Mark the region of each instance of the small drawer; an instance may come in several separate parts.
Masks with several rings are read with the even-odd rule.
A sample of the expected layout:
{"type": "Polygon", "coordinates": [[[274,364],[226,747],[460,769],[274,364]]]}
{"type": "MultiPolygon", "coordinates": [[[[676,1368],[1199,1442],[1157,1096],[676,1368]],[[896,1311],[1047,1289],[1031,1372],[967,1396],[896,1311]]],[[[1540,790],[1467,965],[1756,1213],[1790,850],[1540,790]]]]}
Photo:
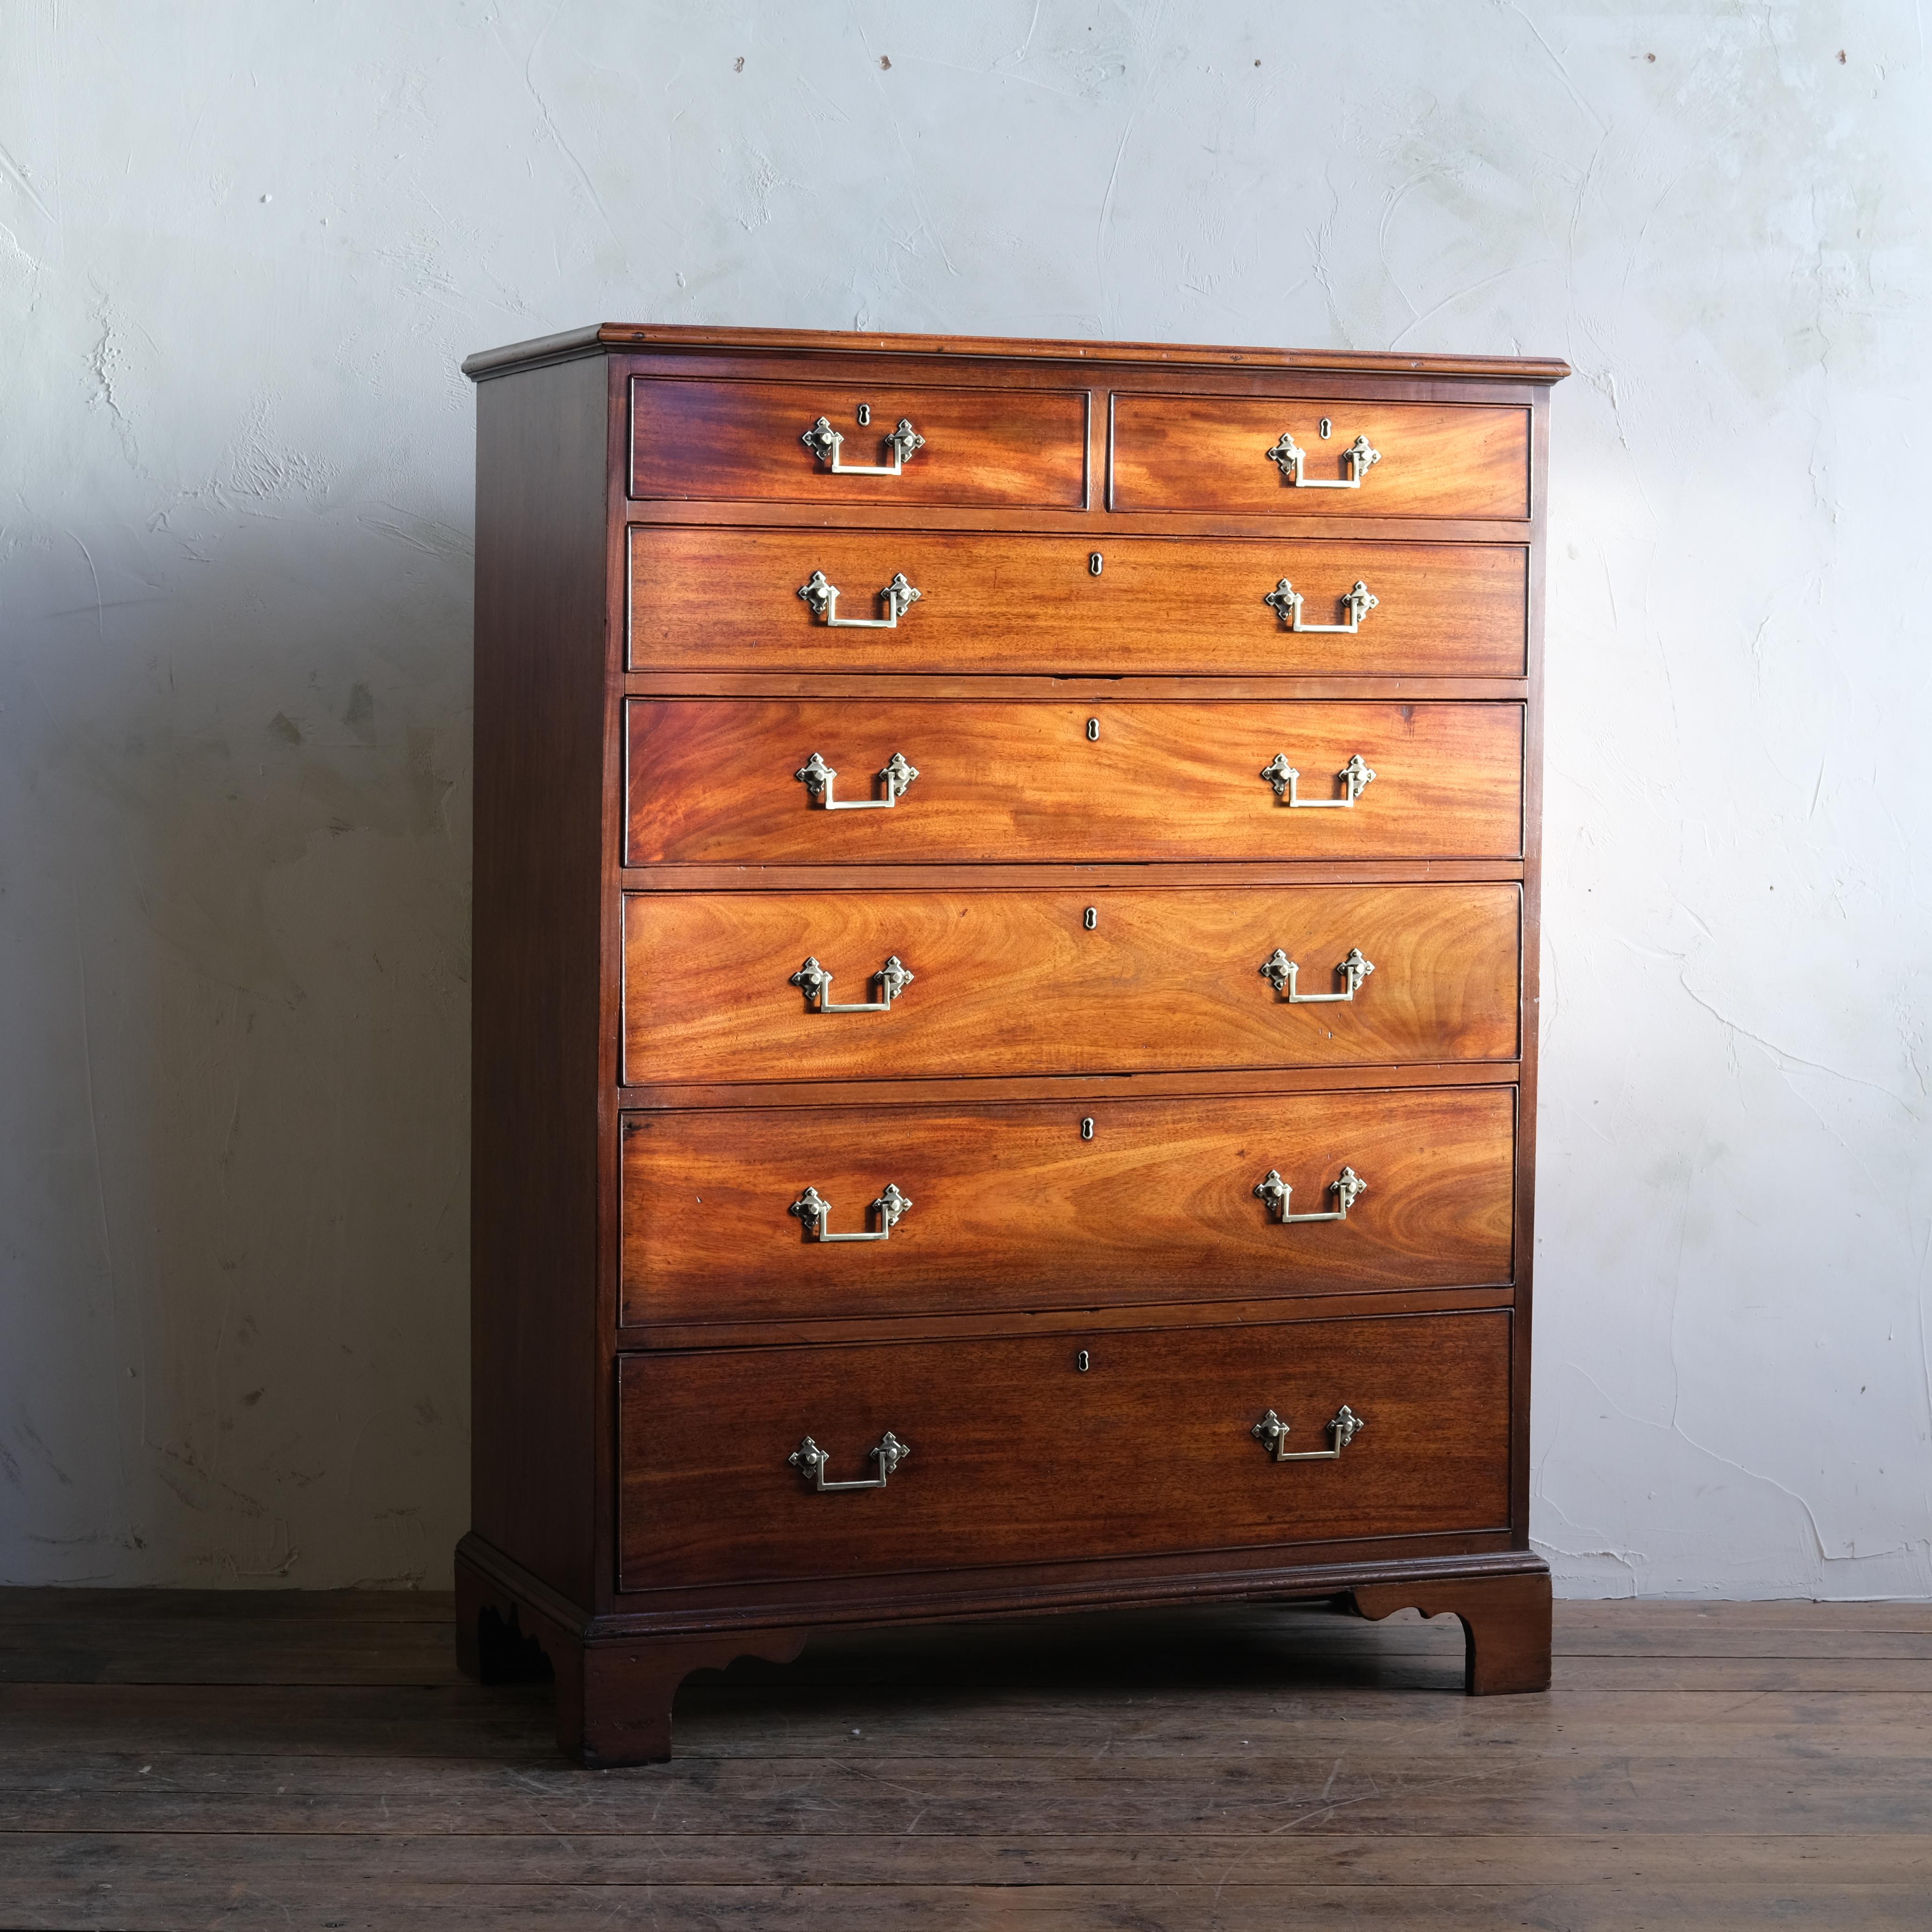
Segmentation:
{"type": "Polygon", "coordinates": [[[1331,515],[1520,520],[1531,515],[1529,412],[1527,407],[1123,394],[1114,396],[1108,503],[1114,512],[1192,511],[1283,516],[1331,515]]]}
{"type": "Polygon", "coordinates": [[[756,530],[716,526],[637,526],[629,533],[628,662],[632,670],[811,672],[834,662],[845,671],[1521,677],[1526,669],[1528,552],[1522,545],[928,533],[845,529],[756,530]]]}
{"type": "Polygon", "coordinates": [[[637,378],[632,382],[632,498],[807,502],[818,505],[977,506],[1078,509],[1087,506],[1089,394],[1086,391],[901,386],[855,382],[842,374],[840,379],[803,382],[748,382],[637,378]]]}
{"type": "Polygon", "coordinates": [[[1498,1531],[1508,1524],[1511,1316],[1488,1312],[980,1340],[626,1355],[618,1363],[620,1586],[625,1592],[1282,1546],[1498,1531]]]}
{"type": "Polygon", "coordinates": [[[621,1116],[621,1318],[626,1324],[950,1312],[1222,1300],[1255,1294],[1490,1285],[1511,1279],[1516,1090],[1503,1085],[1082,1102],[888,1104],[632,1112],[621,1116]]]}
{"type": "Polygon", "coordinates": [[[1097,702],[728,698],[632,700],[627,704],[628,863],[858,863],[1514,857],[1522,850],[1522,707],[1516,703],[1201,703],[1105,700],[1097,702]]]}
{"type": "Polygon", "coordinates": [[[624,902],[623,1074],[627,1083],[772,1082],[1512,1060],[1518,1051],[1521,888],[1499,883],[1234,889],[629,894],[624,902]]]}

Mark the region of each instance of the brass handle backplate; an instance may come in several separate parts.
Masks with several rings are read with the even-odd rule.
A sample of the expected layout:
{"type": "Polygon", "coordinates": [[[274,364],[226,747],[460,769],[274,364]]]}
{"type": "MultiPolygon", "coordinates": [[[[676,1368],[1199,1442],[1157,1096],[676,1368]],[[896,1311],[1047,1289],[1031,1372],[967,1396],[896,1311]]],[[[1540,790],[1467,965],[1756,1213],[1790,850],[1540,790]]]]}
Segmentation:
{"type": "Polygon", "coordinates": [[[893,1001],[917,976],[894,954],[871,977],[879,983],[884,996],[880,1000],[854,1003],[833,1003],[828,997],[833,973],[822,966],[814,956],[808,956],[800,969],[789,977],[789,982],[800,988],[814,1010],[822,1014],[890,1012],[893,1001]]]}
{"type": "Polygon", "coordinates": [[[1250,1432],[1252,1438],[1265,1444],[1274,1462],[1337,1460],[1366,1424],[1346,1403],[1324,1428],[1331,1446],[1322,1450],[1310,1451],[1288,1451],[1284,1447],[1290,1432],[1290,1424],[1270,1408],[1250,1432]]]}
{"type": "Polygon", "coordinates": [[[1275,590],[1265,595],[1262,600],[1274,610],[1291,632],[1355,635],[1363,618],[1381,602],[1370,591],[1364,580],[1358,580],[1340,601],[1348,615],[1347,622],[1333,624],[1304,623],[1301,615],[1304,597],[1286,577],[1280,580],[1275,590]]]}
{"type": "Polygon", "coordinates": [[[839,588],[829,581],[822,570],[814,569],[806,583],[797,588],[797,596],[807,602],[814,618],[828,628],[878,628],[896,629],[900,616],[922,598],[922,592],[911,584],[901,572],[877,593],[884,602],[887,615],[879,618],[839,617],[836,612],[839,588]]]}
{"type": "Polygon", "coordinates": [[[1299,770],[1289,764],[1286,754],[1278,753],[1259,775],[1270,782],[1277,799],[1293,808],[1352,808],[1365,788],[1377,776],[1358,752],[1334,775],[1343,789],[1340,797],[1304,800],[1298,796],[1299,770]]]}
{"type": "Polygon", "coordinates": [[[795,779],[806,785],[820,808],[828,811],[892,808],[919,776],[919,770],[896,751],[876,776],[884,788],[884,797],[861,800],[836,801],[833,794],[837,770],[828,765],[816,750],[794,774],[795,779]]]}
{"type": "Polygon", "coordinates": [[[878,1214],[880,1225],[878,1229],[857,1232],[833,1233],[827,1232],[832,1204],[810,1185],[787,1210],[802,1221],[807,1238],[819,1243],[882,1242],[888,1239],[894,1227],[914,1204],[890,1183],[880,1196],[871,1203],[869,1211],[878,1214]]]}
{"type": "Polygon", "coordinates": [[[1284,430],[1276,443],[1266,452],[1267,457],[1277,464],[1285,482],[1292,487],[1358,490],[1368,470],[1381,460],[1380,454],[1369,442],[1365,435],[1358,434],[1353,444],[1342,455],[1347,474],[1335,478],[1309,478],[1303,473],[1306,454],[1294,442],[1291,432],[1284,430]]]}
{"type": "Polygon", "coordinates": [[[1346,957],[1334,969],[1343,979],[1344,991],[1322,993],[1303,993],[1298,988],[1298,965],[1277,947],[1257,970],[1260,976],[1270,980],[1278,994],[1286,994],[1283,1004],[1352,1003],[1362,983],[1376,969],[1359,949],[1352,947],[1346,957]]]}
{"type": "MultiPolygon", "coordinates": [[[[900,418],[895,430],[884,440],[891,458],[885,466],[847,465],[840,460],[843,436],[832,428],[829,418],[821,415],[800,439],[831,473],[890,476],[901,476],[903,463],[926,446],[926,440],[914,428],[908,418],[900,418]]],[[[862,422],[870,420],[868,408],[861,417],[862,422]]]]}
{"type": "Polygon", "coordinates": [[[1282,1224],[1345,1221],[1356,1200],[1367,1190],[1368,1184],[1345,1164],[1338,1178],[1330,1184],[1327,1192],[1336,1196],[1340,1205],[1333,1210],[1297,1214],[1289,1211],[1292,1190],[1292,1185],[1283,1182],[1277,1170],[1271,1169],[1252,1190],[1255,1196],[1264,1201],[1276,1222],[1282,1224]]]}
{"type": "Polygon", "coordinates": [[[824,1478],[830,1457],[808,1434],[798,1447],[786,1460],[788,1465],[798,1470],[818,1493],[885,1489],[890,1474],[910,1456],[911,1448],[889,1430],[868,1454],[868,1459],[876,1462],[879,1469],[876,1478],[829,1482],[824,1478]]]}

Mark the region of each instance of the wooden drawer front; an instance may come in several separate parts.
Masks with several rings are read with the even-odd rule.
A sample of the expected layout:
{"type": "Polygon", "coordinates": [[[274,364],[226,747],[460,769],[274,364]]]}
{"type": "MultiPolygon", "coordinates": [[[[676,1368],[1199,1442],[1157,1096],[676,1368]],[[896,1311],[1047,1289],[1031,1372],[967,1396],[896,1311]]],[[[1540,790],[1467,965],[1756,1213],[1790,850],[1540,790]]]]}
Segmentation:
{"type": "Polygon", "coordinates": [[[1503,884],[1069,892],[900,892],[629,895],[625,907],[624,1077],[629,1082],[813,1081],[1514,1059],[1516,1053],[1521,889],[1503,884]],[[880,1004],[885,988],[874,974],[894,958],[915,976],[880,1012],[828,1012],[820,1005],[880,1004]],[[1280,950],[1298,970],[1279,987],[1261,969],[1280,950]],[[821,992],[796,981],[808,958],[835,976],[821,992]],[[1373,968],[1365,977],[1339,969],[1354,952],[1373,968]]]}
{"type": "Polygon", "coordinates": [[[882,386],[843,381],[778,382],[638,379],[632,383],[632,497],[802,501],[822,505],[996,506],[1079,509],[1087,504],[1088,392],[882,386]],[[844,465],[890,467],[895,455],[887,441],[903,417],[926,441],[892,476],[852,473],[844,465]],[[836,472],[801,440],[821,416],[842,439],[836,472]],[[870,408],[869,424],[857,422],[860,406],[870,408]]]}
{"type": "Polygon", "coordinates": [[[1528,552],[1520,546],[1121,537],[1096,553],[1088,538],[652,526],[631,530],[629,663],[633,669],[818,672],[832,658],[842,670],[870,672],[1011,672],[1521,676],[1525,670],[1528,552]],[[890,614],[880,592],[900,575],[922,594],[888,628],[849,626],[890,614]],[[833,604],[800,596],[816,574],[838,591],[833,604]],[[1358,581],[1378,601],[1358,615],[1346,602],[1358,581]],[[1354,633],[1289,628],[1354,622],[1354,633]]]}
{"type": "Polygon", "coordinates": [[[1522,848],[1522,710],[1516,704],[1028,702],[731,699],[634,700],[628,705],[628,862],[908,863],[927,862],[1516,856],[1522,848]],[[836,802],[884,796],[879,774],[900,753],[919,773],[892,808],[826,811],[799,778],[814,753],[836,772],[836,802]],[[1291,809],[1262,772],[1279,757],[1300,772],[1297,796],[1314,801],[1346,796],[1340,773],[1358,757],[1376,774],[1351,806],[1291,809]]]}
{"type": "Polygon", "coordinates": [[[1500,1085],[1136,1100],[637,1112],[622,1116],[622,1306],[624,1322],[790,1319],[1202,1300],[1265,1293],[1486,1285],[1511,1278],[1515,1089],[1500,1085]],[[1271,1171],[1292,1187],[1291,1212],[1333,1212],[1344,1164],[1367,1184],[1344,1219],[1282,1225],[1255,1191],[1271,1171]],[[826,1242],[812,1234],[877,1232],[888,1184],[913,1203],[883,1240],[826,1242]],[[823,1223],[803,1204],[808,1186],[832,1206],[823,1223]]]}
{"type": "Polygon", "coordinates": [[[1090,1340],[1088,1371],[1076,1370],[1076,1336],[626,1356],[620,1360],[620,1588],[628,1590],[1494,1530],[1508,1524],[1510,1316],[1490,1312],[1099,1334],[1090,1340]],[[890,1432],[910,1448],[881,1489],[820,1493],[788,1460],[808,1436],[827,1454],[827,1483],[877,1476],[868,1452],[890,1432]],[[1278,1462],[1252,1432],[1270,1409],[1288,1422],[1290,1450],[1332,1447],[1329,1424],[1346,1406],[1363,1426],[1333,1460],[1278,1462]]]}
{"type": "Polygon", "coordinates": [[[1115,511],[1186,510],[1287,515],[1377,516],[1521,520],[1531,514],[1529,411],[1523,407],[1120,394],[1113,400],[1109,505],[1115,511]],[[1318,487],[1351,475],[1347,452],[1360,434],[1378,454],[1357,488],[1318,487]],[[1269,454],[1285,431],[1304,453],[1302,486],[1292,485],[1269,454]],[[1332,426],[1327,439],[1320,434],[1324,418],[1332,426]]]}

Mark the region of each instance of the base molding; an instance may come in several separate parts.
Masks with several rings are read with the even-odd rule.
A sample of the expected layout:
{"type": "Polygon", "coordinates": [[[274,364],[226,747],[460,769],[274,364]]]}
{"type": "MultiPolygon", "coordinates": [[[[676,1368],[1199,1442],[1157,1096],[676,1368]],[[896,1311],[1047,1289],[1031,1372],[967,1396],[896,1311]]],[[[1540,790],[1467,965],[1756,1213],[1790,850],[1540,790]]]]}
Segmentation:
{"type": "Polygon", "coordinates": [[[464,1672],[488,1684],[542,1675],[538,1657],[547,1661],[556,1685],[556,1724],[560,1749],[589,1767],[606,1768],[666,1760],[671,1756],[672,1710],[677,1688],[686,1677],[700,1670],[723,1670],[746,1654],[781,1664],[795,1660],[806,1644],[805,1630],[734,1631],[718,1636],[598,1636],[587,1623],[560,1614],[550,1592],[520,1587],[474,1558],[466,1538],[456,1554],[454,1576],[458,1661],[464,1672]]]}
{"type": "Polygon", "coordinates": [[[1466,1642],[1465,1689],[1472,1696],[1547,1690],[1552,1678],[1552,1590],[1547,1567],[1514,1576],[1430,1579],[1364,1586],[1348,1593],[1357,1615],[1377,1621],[1402,1608],[1415,1607],[1424,1618],[1455,1613],[1462,1624],[1466,1642]]]}
{"type": "Polygon", "coordinates": [[[876,1598],[862,1615],[814,1614],[808,1622],[782,1625],[721,1618],[707,1623],[645,1615],[595,1616],[583,1611],[473,1534],[459,1544],[454,1562],[458,1666],[484,1684],[554,1676],[558,1745],[568,1756],[598,1768],[662,1761],[671,1756],[671,1712],[678,1685],[694,1671],[725,1669],[742,1656],[787,1664],[801,1654],[812,1628],[980,1620],[1108,1607],[1153,1608],[1184,1602],[1335,1600],[1371,1621],[1411,1606],[1427,1616],[1455,1613],[1466,1631],[1466,1690],[1472,1696],[1540,1690],[1550,1686],[1552,1589],[1547,1564],[1528,1552],[1372,1564],[1276,1569],[1149,1582],[1115,1577],[1104,1585],[1052,1593],[950,1590],[945,1597],[906,1596],[882,1616],[876,1598]]]}

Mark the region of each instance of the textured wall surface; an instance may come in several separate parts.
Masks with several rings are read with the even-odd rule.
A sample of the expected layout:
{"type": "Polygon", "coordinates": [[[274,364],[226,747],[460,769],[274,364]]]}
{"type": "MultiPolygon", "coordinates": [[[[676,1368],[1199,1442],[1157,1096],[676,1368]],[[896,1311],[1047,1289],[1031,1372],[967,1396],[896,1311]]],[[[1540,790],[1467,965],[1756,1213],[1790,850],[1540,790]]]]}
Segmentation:
{"type": "Polygon", "coordinates": [[[1932,94],[1917,5],[1402,0],[1358,8],[1209,0],[769,0],[763,4],[200,0],[191,8],[0,1],[0,1577],[17,1581],[443,1584],[466,1507],[466,1080],[471,398],[456,364],[473,349],[604,318],[1562,354],[1578,371],[1556,398],[1534,1533],[1570,1592],[1932,1593],[1932,1380],[1925,1330],[1932,1218],[1932,814],[1925,766],[1932,94]]]}

